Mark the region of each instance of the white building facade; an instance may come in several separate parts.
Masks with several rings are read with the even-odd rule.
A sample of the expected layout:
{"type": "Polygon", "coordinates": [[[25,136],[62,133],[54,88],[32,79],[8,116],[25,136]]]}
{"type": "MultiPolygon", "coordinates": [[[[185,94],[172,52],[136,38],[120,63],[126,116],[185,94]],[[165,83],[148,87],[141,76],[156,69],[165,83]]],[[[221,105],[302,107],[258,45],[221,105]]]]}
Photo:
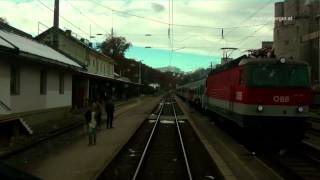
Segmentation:
{"type": "Polygon", "coordinates": [[[72,102],[72,75],[70,72],[62,70],[57,70],[53,68],[49,68],[45,66],[28,64],[22,64],[16,65],[0,60],[0,99],[5,107],[0,108],[0,114],[7,114],[38,110],[61,107],[70,107],[72,102]]]}
{"type": "Polygon", "coordinates": [[[9,137],[20,131],[18,130],[22,123],[30,133],[38,127],[52,120],[60,119],[65,119],[72,105],[72,78],[73,74],[77,73],[83,69],[79,64],[51,48],[32,39],[20,36],[0,29],[0,145],[5,144],[2,140],[11,138],[2,138],[9,137]]]}

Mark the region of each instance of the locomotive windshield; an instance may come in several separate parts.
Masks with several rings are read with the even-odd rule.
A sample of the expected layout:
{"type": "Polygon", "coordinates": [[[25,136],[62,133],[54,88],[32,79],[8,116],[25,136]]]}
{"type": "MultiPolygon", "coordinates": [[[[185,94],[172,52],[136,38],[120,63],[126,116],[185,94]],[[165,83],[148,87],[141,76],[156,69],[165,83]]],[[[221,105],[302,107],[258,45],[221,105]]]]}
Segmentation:
{"type": "Polygon", "coordinates": [[[249,65],[247,66],[248,80],[248,86],[253,87],[309,87],[309,76],[308,69],[306,65],[289,65],[269,64],[265,64],[261,65],[249,65]]]}

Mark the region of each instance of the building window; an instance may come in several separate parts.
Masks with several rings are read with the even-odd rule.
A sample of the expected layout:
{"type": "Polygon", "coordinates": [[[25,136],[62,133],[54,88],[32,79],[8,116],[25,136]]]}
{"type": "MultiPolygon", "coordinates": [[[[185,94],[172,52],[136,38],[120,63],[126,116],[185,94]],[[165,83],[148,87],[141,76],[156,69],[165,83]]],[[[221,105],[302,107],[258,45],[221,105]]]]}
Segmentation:
{"type": "Polygon", "coordinates": [[[43,69],[40,73],[40,93],[41,95],[45,95],[47,90],[47,72],[44,70],[43,69]]]}
{"type": "Polygon", "coordinates": [[[60,73],[59,76],[59,92],[60,94],[64,94],[64,79],[65,77],[63,73],[60,73]]]}
{"type": "Polygon", "coordinates": [[[10,85],[10,89],[11,95],[19,95],[20,93],[20,68],[12,66],[11,69],[11,74],[10,85]]]}

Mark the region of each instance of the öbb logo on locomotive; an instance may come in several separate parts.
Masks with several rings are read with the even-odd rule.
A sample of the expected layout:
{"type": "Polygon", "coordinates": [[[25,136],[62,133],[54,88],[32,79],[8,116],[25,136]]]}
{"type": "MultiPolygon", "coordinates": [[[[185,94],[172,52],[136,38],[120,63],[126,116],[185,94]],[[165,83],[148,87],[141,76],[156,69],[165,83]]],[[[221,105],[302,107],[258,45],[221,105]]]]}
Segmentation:
{"type": "Polygon", "coordinates": [[[278,103],[278,102],[282,103],[286,103],[290,101],[290,97],[288,96],[273,96],[273,101],[278,103]]]}

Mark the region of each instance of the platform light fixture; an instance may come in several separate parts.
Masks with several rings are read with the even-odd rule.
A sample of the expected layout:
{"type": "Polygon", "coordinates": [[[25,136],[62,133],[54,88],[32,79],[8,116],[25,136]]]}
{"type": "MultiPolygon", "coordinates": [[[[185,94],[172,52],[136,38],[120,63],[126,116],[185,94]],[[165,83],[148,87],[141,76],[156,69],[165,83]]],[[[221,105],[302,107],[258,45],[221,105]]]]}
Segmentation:
{"type": "Polygon", "coordinates": [[[280,59],[280,63],[284,64],[286,62],[286,58],[282,57],[280,59]]]}

